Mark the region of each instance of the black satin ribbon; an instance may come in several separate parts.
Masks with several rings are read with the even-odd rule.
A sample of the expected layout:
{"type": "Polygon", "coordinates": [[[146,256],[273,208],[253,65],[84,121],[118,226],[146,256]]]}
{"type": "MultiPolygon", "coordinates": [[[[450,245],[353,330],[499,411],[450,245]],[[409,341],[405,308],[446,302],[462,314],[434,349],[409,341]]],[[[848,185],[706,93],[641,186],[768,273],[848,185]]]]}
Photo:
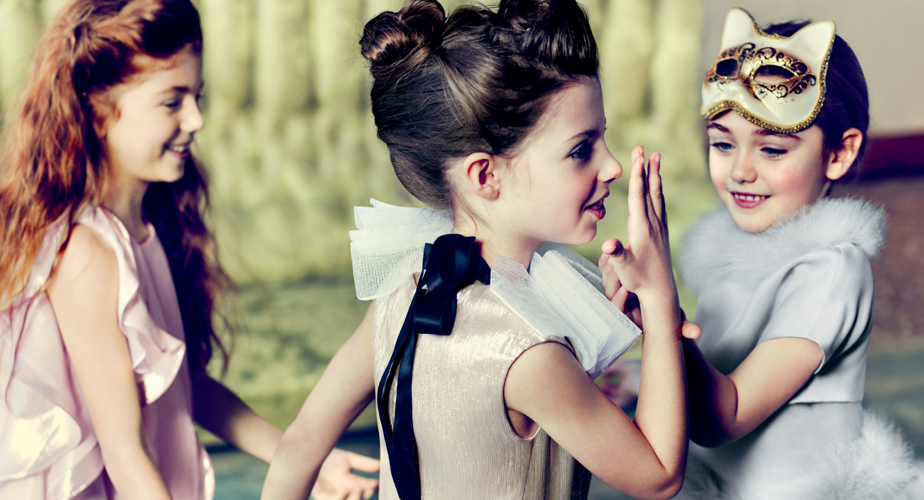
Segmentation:
{"type": "Polygon", "coordinates": [[[450,335],[456,318],[457,292],[476,281],[490,284],[490,268],[481,256],[479,247],[475,242],[475,238],[452,234],[440,236],[432,245],[425,245],[423,264],[423,272],[418,281],[418,285],[399,335],[392,355],[378,386],[377,400],[391,471],[399,497],[403,500],[419,500],[420,496],[418,457],[412,422],[412,402],[411,389],[413,362],[418,334],[450,335]],[[388,403],[387,395],[397,369],[396,402],[393,429],[389,422],[388,403]]]}

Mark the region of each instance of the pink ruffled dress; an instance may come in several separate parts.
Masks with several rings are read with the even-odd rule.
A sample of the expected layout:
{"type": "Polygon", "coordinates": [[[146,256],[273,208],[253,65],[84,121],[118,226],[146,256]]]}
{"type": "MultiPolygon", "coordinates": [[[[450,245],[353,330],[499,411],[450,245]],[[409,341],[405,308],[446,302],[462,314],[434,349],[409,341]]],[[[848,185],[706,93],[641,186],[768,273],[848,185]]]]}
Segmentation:
{"type": "MultiPolygon", "coordinates": [[[[65,230],[64,221],[58,221],[49,229],[24,292],[8,308],[0,312],[0,488],[0,500],[113,500],[119,498],[106,473],[103,458],[78,382],[68,358],[48,296],[41,288],[48,278],[65,230]]],[[[214,491],[214,475],[209,457],[196,435],[193,424],[192,390],[185,350],[185,338],[176,293],[164,250],[152,227],[148,238],[140,243],[131,239],[125,228],[112,213],[99,207],[85,210],[76,222],[94,231],[115,253],[119,266],[118,322],[127,342],[140,395],[144,426],[153,458],[174,500],[210,500],[214,491]]]]}

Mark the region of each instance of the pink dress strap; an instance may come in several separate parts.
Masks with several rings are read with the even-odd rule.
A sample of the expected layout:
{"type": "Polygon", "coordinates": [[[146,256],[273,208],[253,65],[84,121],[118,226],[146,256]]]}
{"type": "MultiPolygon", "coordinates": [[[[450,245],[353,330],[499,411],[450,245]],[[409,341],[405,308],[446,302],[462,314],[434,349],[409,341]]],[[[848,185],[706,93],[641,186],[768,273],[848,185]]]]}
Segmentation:
{"type": "MultiPolygon", "coordinates": [[[[77,497],[82,492],[110,490],[99,498],[110,498],[111,487],[100,487],[105,482],[103,458],[77,380],[69,361],[52,307],[44,288],[66,231],[66,221],[59,220],[49,228],[25,289],[8,308],[0,312],[0,459],[0,497],[28,500],[63,500],[77,497]]],[[[78,218],[77,223],[90,229],[115,252],[119,268],[118,323],[126,339],[139,390],[146,428],[154,405],[171,387],[181,372],[184,376],[187,409],[183,408],[191,433],[191,393],[182,330],[171,334],[158,325],[150,314],[143,295],[133,243],[126,230],[114,215],[102,208],[87,208],[78,218]]],[[[211,472],[210,464],[197,456],[196,460],[211,472]]]]}

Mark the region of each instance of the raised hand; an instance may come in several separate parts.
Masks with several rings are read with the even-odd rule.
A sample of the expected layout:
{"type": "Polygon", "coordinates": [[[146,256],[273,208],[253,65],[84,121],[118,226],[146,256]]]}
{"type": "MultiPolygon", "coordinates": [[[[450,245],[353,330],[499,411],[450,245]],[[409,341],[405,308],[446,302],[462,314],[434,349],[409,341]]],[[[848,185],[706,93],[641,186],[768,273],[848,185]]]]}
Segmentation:
{"type": "Polygon", "coordinates": [[[628,241],[624,243],[616,239],[607,240],[603,245],[600,265],[604,280],[604,288],[608,298],[625,311],[631,292],[638,296],[644,309],[646,301],[657,301],[675,314],[678,320],[680,312],[672,270],[666,209],[661,187],[660,166],[660,153],[654,153],[650,156],[646,170],[644,150],[640,145],[633,150],[628,195],[628,241]]]}

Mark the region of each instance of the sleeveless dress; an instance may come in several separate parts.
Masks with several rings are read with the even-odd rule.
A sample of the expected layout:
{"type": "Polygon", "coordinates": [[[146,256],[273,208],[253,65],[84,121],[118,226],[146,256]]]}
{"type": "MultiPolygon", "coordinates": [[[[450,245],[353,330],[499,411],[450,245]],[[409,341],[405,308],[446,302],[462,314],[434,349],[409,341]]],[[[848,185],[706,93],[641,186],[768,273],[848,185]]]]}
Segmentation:
{"type": "MultiPolygon", "coordinates": [[[[107,477],[101,451],[72,366],[69,361],[52,308],[44,288],[66,229],[63,219],[49,228],[25,290],[0,317],[0,498],[23,500],[112,500],[120,498],[107,477]]],[[[150,236],[143,242],[134,241],[116,217],[104,208],[88,208],[82,212],[76,223],[90,229],[115,252],[119,267],[118,322],[127,343],[139,391],[144,427],[153,460],[174,500],[210,500],[214,492],[214,477],[210,459],[195,433],[192,417],[192,393],[180,311],[166,256],[154,230],[149,224],[150,236]]]]}
{"type": "MultiPolygon", "coordinates": [[[[592,475],[541,429],[528,438],[518,437],[507,418],[503,389],[508,369],[525,350],[545,342],[558,342],[572,351],[591,376],[597,376],[636,341],[639,331],[599,292],[599,276],[594,279],[593,265],[563,246],[542,248],[533,258],[529,271],[510,259],[497,256],[491,264],[491,285],[476,283],[458,291],[456,320],[451,335],[420,335],[417,342],[412,383],[414,429],[418,450],[421,499],[477,499],[586,499],[592,475]]],[[[374,374],[378,381],[385,371],[417,286],[412,274],[420,271],[424,243],[452,230],[451,219],[446,212],[389,206],[373,200],[373,208],[356,208],[358,231],[351,232],[354,271],[359,299],[376,298],[374,345],[374,374]]],[[[384,500],[398,499],[387,455],[382,453],[379,497],[384,500]]],[[[396,389],[388,391],[388,413],[394,416],[396,389]]],[[[382,417],[378,415],[380,441],[385,449],[382,417]]]]}
{"type": "Polygon", "coordinates": [[[873,316],[873,281],[869,260],[876,256],[884,240],[885,216],[881,210],[857,199],[827,199],[759,234],[750,234],[740,230],[724,208],[708,215],[688,233],[684,243],[681,266],[685,280],[699,295],[695,320],[703,331],[696,344],[713,367],[728,375],[761,343],[777,338],[796,337],[814,341],[823,351],[823,360],[809,381],[780,409],[748,435],[723,447],[707,448],[691,443],[687,476],[679,499],[900,499],[913,474],[910,449],[886,421],[862,409],[867,354],[873,316]]]}

